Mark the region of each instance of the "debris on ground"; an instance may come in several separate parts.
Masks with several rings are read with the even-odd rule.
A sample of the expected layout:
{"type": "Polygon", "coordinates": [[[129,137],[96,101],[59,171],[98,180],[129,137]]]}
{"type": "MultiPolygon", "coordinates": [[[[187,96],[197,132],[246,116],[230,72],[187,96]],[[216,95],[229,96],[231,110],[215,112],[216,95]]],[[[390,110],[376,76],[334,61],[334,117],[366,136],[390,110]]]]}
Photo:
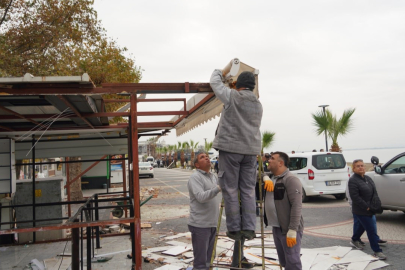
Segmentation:
{"type": "MultiPolygon", "coordinates": [[[[389,265],[375,257],[358,250],[354,250],[350,247],[333,246],[329,247],[309,249],[301,248],[301,258],[303,270],[349,270],[353,269],[360,270],[371,270],[380,269],[389,265]]],[[[148,262],[163,266],[155,269],[166,270],[187,269],[185,268],[192,266],[193,259],[192,244],[189,243],[191,237],[190,233],[180,233],[170,236],[163,235],[159,237],[161,241],[165,241],[166,246],[148,248],[142,251],[142,256],[145,262],[148,262]],[[171,240],[183,238],[184,241],[171,240]]],[[[217,256],[214,260],[215,270],[227,269],[231,263],[234,245],[234,241],[226,237],[219,236],[217,241],[216,252],[217,256]],[[220,268],[223,264],[224,268],[220,268]]],[[[248,261],[255,263],[254,269],[262,269],[263,258],[262,257],[262,240],[257,238],[245,242],[244,254],[248,261]]],[[[264,248],[264,260],[266,269],[280,269],[277,252],[271,233],[263,240],[264,248]]]]}

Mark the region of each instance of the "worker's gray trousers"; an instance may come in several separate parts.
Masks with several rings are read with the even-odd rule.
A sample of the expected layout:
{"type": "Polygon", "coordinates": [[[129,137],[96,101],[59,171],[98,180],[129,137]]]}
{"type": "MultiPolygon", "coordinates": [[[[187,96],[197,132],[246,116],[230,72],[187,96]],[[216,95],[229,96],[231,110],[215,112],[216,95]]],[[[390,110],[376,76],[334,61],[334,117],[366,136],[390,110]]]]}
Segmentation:
{"type": "Polygon", "coordinates": [[[213,254],[214,245],[216,232],[216,227],[208,228],[201,228],[188,225],[189,230],[191,233],[192,242],[194,259],[193,268],[195,270],[208,270],[210,266],[212,254],[213,254]]]}
{"type": "Polygon", "coordinates": [[[300,255],[301,241],[303,233],[298,231],[296,236],[296,240],[297,244],[290,248],[287,245],[286,239],[286,235],[282,234],[281,228],[277,227],[273,227],[272,231],[275,244],[280,264],[282,266],[287,270],[302,270],[302,267],[300,255]]]}
{"type": "Polygon", "coordinates": [[[219,151],[219,170],[218,175],[220,187],[221,187],[225,204],[226,222],[228,231],[255,230],[256,224],[255,186],[256,182],[256,155],[246,155],[231,153],[223,151],[219,151]],[[241,204],[239,204],[238,191],[240,191],[240,196],[241,204]]]}

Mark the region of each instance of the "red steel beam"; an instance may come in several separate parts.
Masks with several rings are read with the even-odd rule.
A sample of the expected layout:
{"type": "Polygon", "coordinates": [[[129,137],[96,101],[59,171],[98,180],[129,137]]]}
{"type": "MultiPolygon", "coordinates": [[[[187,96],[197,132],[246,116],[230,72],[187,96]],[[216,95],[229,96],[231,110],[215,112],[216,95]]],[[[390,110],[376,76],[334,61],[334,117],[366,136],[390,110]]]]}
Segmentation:
{"type": "MultiPolygon", "coordinates": [[[[74,118],[79,118],[102,117],[114,117],[118,116],[125,117],[131,116],[129,112],[105,112],[103,113],[82,113],[81,116],[77,115],[76,116],[68,115],[64,115],[58,116],[58,119],[69,118],[69,119],[74,118]]],[[[187,111],[182,110],[184,111],[156,111],[138,112],[138,116],[143,116],[166,115],[188,115],[187,111]]],[[[55,116],[56,115],[48,114],[31,114],[27,115],[21,115],[27,118],[43,119],[47,119],[55,116]]],[[[12,115],[0,115],[0,120],[7,120],[20,119],[21,117],[16,116],[12,115]]]]}
{"type": "Polygon", "coordinates": [[[135,270],[142,270],[142,256],[141,233],[141,228],[140,197],[139,173],[138,144],[138,132],[137,109],[137,98],[136,94],[131,94],[131,105],[130,109],[131,117],[130,116],[131,125],[132,143],[131,152],[133,173],[131,174],[132,176],[133,198],[134,216],[133,220],[134,224],[134,238],[136,238],[131,240],[135,242],[135,254],[132,255],[135,256],[135,270]]]}
{"type": "MultiPolygon", "coordinates": [[[[161,99],[138,99],[137,103],[142,102],[160,102],[183,101],[187,100],[184,98],[165,98],[161,99]]],[[[104,99],[104,102],[107,103],[127,103],[131,101],[127,99],[126,99],[104,99]]]]}
{"type": "Polygon", "coordinates": [[[78,110],[63,96],[61,95],[56,96],[63,101],[73,112],[85,122],[92,128],[94,129],[94,126],[85,118],[84,118],[78,110]]]}
{"type": "Polygon", "coordinates": [[[0,230],[0,235],[18,233],[29,232],[33,232],[53,230],[58,230],[76,228],[94,227],[98,226],[102,226],[112,224],[134,223],[134,217],[129,217],[131,218],[115,219],[99,221],[85,222],[64,223],[53,225],[28,228],[17,228],[4,230],[0,230]]]}
{"type": "Polygon", "coordinates": [[[102,87],[92,88],[68,87],[63,86],[59,87],[55,87],[56,83],[47,88],[43,87],[34,87],[30,86],[26,88],[0,88],[0,92],[1,92],[13,95],[77,95],[100,94],[118,94],[122,93],[155,94],[170,94],[193,93],[206,93],[213,92],[209,83],[189,83],[189,92],[186,92],[186,83],[129,83],[125,84],[115,83],[110,84],[102,84],[102,87]]]}

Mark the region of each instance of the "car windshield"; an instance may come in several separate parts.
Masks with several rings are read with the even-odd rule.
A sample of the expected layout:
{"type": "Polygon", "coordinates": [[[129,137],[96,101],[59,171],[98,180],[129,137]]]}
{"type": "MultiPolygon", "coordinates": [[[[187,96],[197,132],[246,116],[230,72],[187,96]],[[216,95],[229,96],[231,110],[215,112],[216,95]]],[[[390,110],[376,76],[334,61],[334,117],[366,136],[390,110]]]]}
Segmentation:
{"type": "Polygon", "coordinates": [[[139,162],[139,166],[148,166],[149,168],[150,164],[151,163],[146,162],[139,162]]]}
{"type": "Polygon", "coordinates": [[[307,167],[307,158],[295,157],[291,158],[290,159],[289,167],[288,165],[290,171],[299,170],[304,168],[307,167]]]}
{"type": "Polygon", "coordinates": [[[345,168],[346,164],[344,157],[340,154],[326,154],[322,155],[314,155],[312,158],[312,165],[316,168],[320,170],[325,169],[336,169],[345,168]]]}

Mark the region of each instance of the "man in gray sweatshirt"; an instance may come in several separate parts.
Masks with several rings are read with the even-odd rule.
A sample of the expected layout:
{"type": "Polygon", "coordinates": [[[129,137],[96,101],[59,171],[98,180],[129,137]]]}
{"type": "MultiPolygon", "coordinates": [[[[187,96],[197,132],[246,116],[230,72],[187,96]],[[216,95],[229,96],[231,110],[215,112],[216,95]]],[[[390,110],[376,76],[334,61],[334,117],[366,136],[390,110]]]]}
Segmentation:
{"type": "Polygon", "coordinates": [[[225,86],[223,82],[223,75],[221,70],[216,70],[211,74],[210,84],[217,98],[223,102],[224,106],[219,123],[213,144],[213,148],[219,150],[219,169],[218,176],[224,199],[226,215],[227,232],[227,236],[235,240],[241,240],[241,238],[251,239],[255,238],[256,216],[255,192],[256,176],[256,155],[259,155],[261,151],[261,139],[260,128],[263,110],[262,106],[253,92],[256,84],[255,75],[251,72],[242,72],[238,77],[236,84],[236,90],[225,86]],[[239,204],[239,191],[241,204],[239,204]]]}
{"type": "Polygon", "coordinates": [[[282,152],[274,152],[270,158],[268,168],[273,174],[273,181],[268,176],[264,176],[264,189],[266,190],[265,199],[265,211],[267,219],[266,225],[272,226],[273,236],[280,264],[287,270],[301,270],[302,266],[300,256],[301,241],[304,228],[304,224],[302,214],[302,185],[299,179],[289,171],[288,167],[289,161],[288,155],[282,152]]]}
{"type": "Polygon", "coordinates": [[[210,173],[211,163],[207,154],[203,153],[198,153],[194,159],[194,163],[196,170],[190,177],[188,183],[188,187],[190,199],[190,213],[188,225],[192,237],[192,241],[194,258],[193,270],[209,270],[216,232],[216,227],[218,222],[220,198],[216,196],[221,190],[218,184],[218,179],[216,174],[210,173]]]}

